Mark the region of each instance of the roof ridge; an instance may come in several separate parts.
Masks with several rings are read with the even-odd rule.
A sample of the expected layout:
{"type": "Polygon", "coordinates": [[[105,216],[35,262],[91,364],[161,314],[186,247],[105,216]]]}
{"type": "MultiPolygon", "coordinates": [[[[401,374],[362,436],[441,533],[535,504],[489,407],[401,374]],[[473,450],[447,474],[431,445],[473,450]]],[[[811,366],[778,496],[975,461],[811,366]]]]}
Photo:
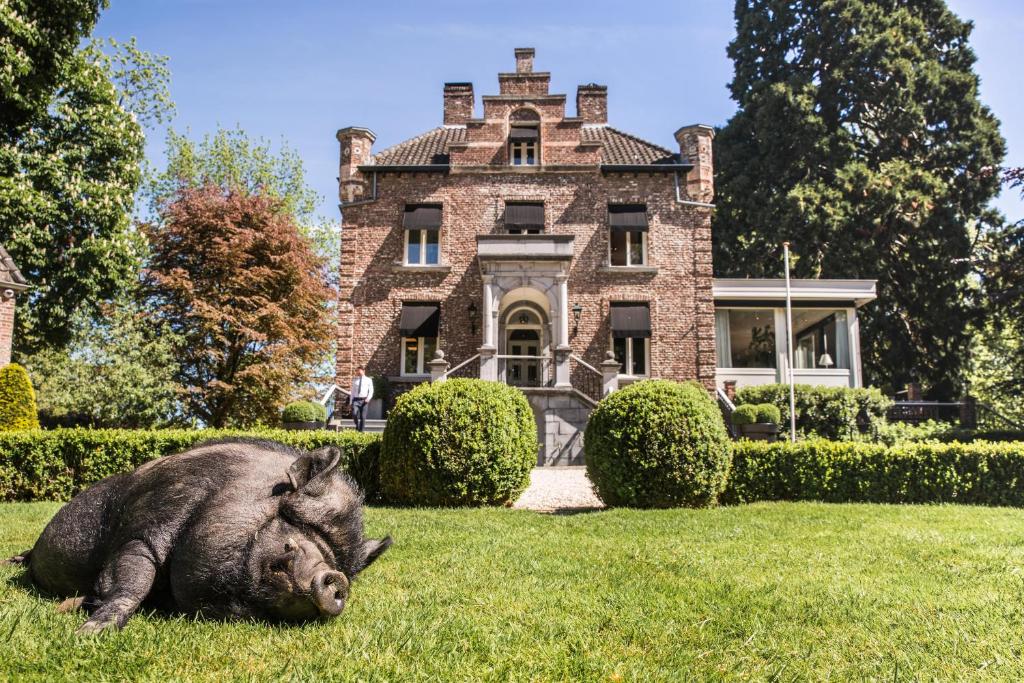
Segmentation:
{"type": "Polygon", "coordinates": [[[0,278],[6,273],[10,278],[9,284],[20,285],[27,285],[28,283],[20,271],[17,265],[2,244],[0,244],[0,278]]]}
{"type": "Polygon", "coordinates": [[[417,142],[426,137],[433,134],[442,133],[446,130],[444,126],[438,126],[412,138],[407,139],[397,143],[374,154],[373,156],[375,159],[386,154],[387,153],[417,142]]]}
{"type": "Polygon", "coordinates": [[[640,143],[653,147],[669,155],[675,154],[672,151],[662,146],[616,128],[610,125],[606,124],[606,129],[633,140],[640,143]]]}

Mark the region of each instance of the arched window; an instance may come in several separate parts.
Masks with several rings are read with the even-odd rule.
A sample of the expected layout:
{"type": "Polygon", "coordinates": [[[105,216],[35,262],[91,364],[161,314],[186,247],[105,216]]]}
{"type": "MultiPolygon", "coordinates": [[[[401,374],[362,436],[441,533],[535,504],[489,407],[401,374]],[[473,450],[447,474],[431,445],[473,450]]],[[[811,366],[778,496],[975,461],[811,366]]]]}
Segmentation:
{"type": "Polygon", "coordinates": [[[509,163],[514,166],[535,165],[540,164],[540,156],[539,115],[532,109],[521,109],[512,113],[510,117],[509,148],[509,163]]]}

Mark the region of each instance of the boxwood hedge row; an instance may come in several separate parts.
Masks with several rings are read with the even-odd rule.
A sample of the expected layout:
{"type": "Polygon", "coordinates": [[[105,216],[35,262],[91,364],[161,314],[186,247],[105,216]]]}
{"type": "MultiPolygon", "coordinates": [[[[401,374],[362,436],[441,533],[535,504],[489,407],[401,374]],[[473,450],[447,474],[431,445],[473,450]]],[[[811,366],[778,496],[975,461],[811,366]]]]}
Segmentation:
{"type": "Polygon", "coordinates": [[[792,444],[787,442],[740,441],[735,445],[733,464],[728,484],[721,497],[723,503],[741,503],[777,500],[810,500],[832,502],[915,503],[951,503],[1016,506],[1024,506],[1024,443],[914,443],[894,446],[815,439],[792,444]]]}
{"type": "Polygon", "coordinates": [[[114,474],[132,470],[148,460],[182,451],[203,441],[229,437],[242,437],[272,439],[302,449],[311,449],[332,445],[342,448],[346,470],[363,488],[368,501],[378,498],[380,435],[355,432],[264,430],[259,431],[166,429],[160,430],[85,429],[74,428],[0,433],[0,501],[66,500],[93,483],[114,474]]]}

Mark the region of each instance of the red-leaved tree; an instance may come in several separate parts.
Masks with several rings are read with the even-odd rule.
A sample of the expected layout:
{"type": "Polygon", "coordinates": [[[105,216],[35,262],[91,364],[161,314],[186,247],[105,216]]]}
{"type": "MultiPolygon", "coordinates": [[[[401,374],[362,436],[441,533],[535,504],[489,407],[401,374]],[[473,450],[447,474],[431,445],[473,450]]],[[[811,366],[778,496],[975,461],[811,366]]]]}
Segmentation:
{"type": "Polygon", "coordinates": [[[310,381],[313,365],[325,354],[332,332],[327,306],[331,291],[327,285],[323,263],[278,199],[208,185],[196,188],[183,187],[161,207],[158,221],[143,228],[151,248],[151,257],[143,277],[151,309],[181,336],[179,382],[185,393],[184,404],[189,416],[215,427],[273,424],[292,388],[310,381]]]}

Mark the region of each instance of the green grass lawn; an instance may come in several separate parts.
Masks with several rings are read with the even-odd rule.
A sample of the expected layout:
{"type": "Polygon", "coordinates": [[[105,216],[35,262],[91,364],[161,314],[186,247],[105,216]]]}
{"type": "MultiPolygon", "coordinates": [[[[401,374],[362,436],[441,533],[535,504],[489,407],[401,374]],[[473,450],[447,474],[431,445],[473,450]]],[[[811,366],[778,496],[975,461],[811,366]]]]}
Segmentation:
{"type": "MultiPolygon", "coordinates": [[[[381,508],[368,510],[370,533],[392,532],[396,545],[356,583],[347,612],[331,623],[292,627],[195,621],[145,614],[133,618],[122,632],[84,640],[72,635],[83,616],[56,614],[54,602],[31,594],[17,581],[20,569],[0,567],[0,680],[100,679],[167,680],[195,679],[394,680],[504,680],[857,679],[1024,680],[1024,511],[1004,509],[803,504],[757,504],[703,511],[613,511],[557,517],[509,510],[404,510],[381,508]]],[[[0,552],[6,556],[29,547],[58,504],[0,505],[0,552]]]]}

